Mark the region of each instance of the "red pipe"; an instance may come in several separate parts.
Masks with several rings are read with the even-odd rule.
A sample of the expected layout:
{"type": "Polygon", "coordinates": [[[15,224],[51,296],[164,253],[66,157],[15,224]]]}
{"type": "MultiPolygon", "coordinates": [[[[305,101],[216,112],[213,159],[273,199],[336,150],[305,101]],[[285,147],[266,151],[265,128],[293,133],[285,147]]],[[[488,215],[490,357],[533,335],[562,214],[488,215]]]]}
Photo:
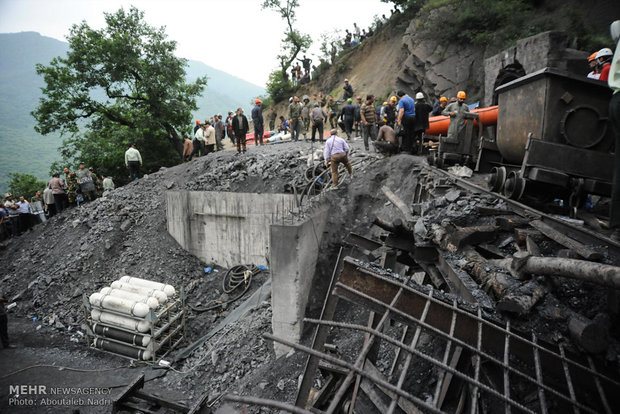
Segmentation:
{"type": "MultiPolygon", "coordinates": [[[[429,117],[429,128],[425,132],[426,135],[446,135],[449,127],[450,117],[441,115],[439,116],[429,117]]],[[[488,107],[475,109],[469,112],[478,114],[483,126],[496,125],[497,121],[498,105],[488,107]]],[[[476,121],[474,125],[478,125],[476,121]]]]}

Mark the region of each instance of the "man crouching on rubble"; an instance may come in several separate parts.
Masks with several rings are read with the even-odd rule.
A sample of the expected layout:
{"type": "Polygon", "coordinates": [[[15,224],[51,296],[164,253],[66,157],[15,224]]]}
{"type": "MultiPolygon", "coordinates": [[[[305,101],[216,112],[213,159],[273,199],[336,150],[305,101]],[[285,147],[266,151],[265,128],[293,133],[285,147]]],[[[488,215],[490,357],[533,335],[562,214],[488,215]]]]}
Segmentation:
{"type": "Polygon", "coordinates": [[[325,143],[324,156],[325,164],[326,168],[331,162],[332,182],[334,187],[338,187],[338,167],[340,163],[344,164],[349,174],[352,175],[352,167],[350,162],[348,156],[350,150],[348,145],[345,140],[337,136],[337,130],[333,128],[330,132],[330,136],[325,143]]]}

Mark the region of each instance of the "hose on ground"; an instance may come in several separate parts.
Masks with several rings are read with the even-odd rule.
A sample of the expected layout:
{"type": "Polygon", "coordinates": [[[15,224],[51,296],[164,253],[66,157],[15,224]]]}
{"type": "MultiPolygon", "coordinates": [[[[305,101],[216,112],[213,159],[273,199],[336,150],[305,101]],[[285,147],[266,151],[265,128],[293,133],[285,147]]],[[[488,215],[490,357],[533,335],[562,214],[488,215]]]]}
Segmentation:
{"type": "Polygon", "coordinates": [[[242,291],[236,296],[225,301],[214,301],[214,304],[206,307],[200,307],[189,304],[188,305],[194,312],[204,312],[217,309],[223,306],[234,302],[243,297],[250,288],[253,276],[261,272],[260,268],[254,265],[237,265],[227,270],[222,280],[222,288],[224,293],[228,294],[232,293],[240,287],[243,286],[242,291]]]}

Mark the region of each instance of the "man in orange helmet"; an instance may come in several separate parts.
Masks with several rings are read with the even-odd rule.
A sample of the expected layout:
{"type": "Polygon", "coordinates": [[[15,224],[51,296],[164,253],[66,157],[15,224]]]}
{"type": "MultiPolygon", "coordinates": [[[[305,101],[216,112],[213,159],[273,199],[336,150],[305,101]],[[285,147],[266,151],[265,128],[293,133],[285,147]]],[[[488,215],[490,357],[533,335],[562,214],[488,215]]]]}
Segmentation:
{"type": "Polygon", "coordinates": [[[588,73],[587,78],[594,79],[599,79],[600,73],[600,69],[597,64],[596,55],[599,52],[593,52],[588,58],[588,64],[592,71],[588,73]]]}
{"type": "Polygon", "coordinates": [[[464,114],[470,111],[466,103],[465,105],[466,94],[463,90],[457,93],[457,101],[449,104],[445,108],[441,114],[451,118],[449,128],[448,127],[447,139],[451,139],[457,142],[460,138],[460,136],[465,126],[464,114]]]}
{"type": "Polygon", "coordinates": [[[255,101],[255,106],[251,112],[251,116],[254,126],[254,142],[255,146],[259,145],[263,146],[264,121],[262,113],[262,107],[261,109],[262,101],[258,97],[255,101]]]}

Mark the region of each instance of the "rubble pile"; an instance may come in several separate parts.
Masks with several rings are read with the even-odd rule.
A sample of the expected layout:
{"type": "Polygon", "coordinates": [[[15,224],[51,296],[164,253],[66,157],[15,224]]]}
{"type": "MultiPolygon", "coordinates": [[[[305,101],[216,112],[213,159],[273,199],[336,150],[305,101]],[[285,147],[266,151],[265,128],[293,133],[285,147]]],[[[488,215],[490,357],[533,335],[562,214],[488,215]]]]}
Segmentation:
{"type": "MultiPolygon", "coordinates": [[[[0,253],[2,260],[5,264],[2,282],[5,295],[18,303],[15,314],[52,322],[55,328],[62,330],[70,326],[79,329],[81,317],[80,307],[82,294],[97,290],[126,274],[190,288],[188,294],[198,287],[192,280],[204,278],[204,268],[210,265],[215,268],[217,264],[204,264],[182,249],[166,231],[164,192],[169,189],[196,189],[196,182],[206,183],[204,188],[227,189],[242,192],[278,192],[293,174],[293,164],[303,170],[305,166],[299,148],[281,145],[276,148],[267,147],[266,154],[249,154],[246,158],[236,157],[230,150],[171,168],[162,168],[154,174],[146,175],[140,180],[119,188],[94,201],[66,211],[20,237],[7,241],[8,248],[0,253]],[[269,180],[247,175],[247,171],[254,171],[268,165],[281,165],[282,160],[286,160],[284,169],[273,169],[269,180]],[[223,178],[230,175],[240,163],[244,165],[244,174],[227,181],[223,178]],[[221,186],[205,177],[216,177],[222,182],[221,186]]],[[[214,278],[222,273],[215,273],[209,277],[217,285],[221,281],[214,278]]]]}
{"type": "MultiPolygon", "coordinates": [[[[269,278],[268,272],[258,272],[248,293],[240,302],[226,303],[234,294],[226,294],[221,287],[224,270],[215,263],[202,263],[179,247],[166,230],[164,196],[168,189],[249,192],[285,192],[292,184],[307,182],[309,143],[269,145],[238,157],[231,150],[213,154],[172,168],[164,169],[113,191],[106,196],[55,217],[19,238],[12,239],[0,256],[6,267],[2,284],[7,298],[18,303],[10,318],[37,318],[33,328],[43,325],[41,332],[56,337],[55,341],[69,340],[84,341],[75,331],[83,330],[82,296],[98,290],[126,274],[168,284],[184,290],[190,309],[207,307],[220,301],[226,305],[207,311],[190,310],[187,324],[189,341],[199,339],[269,278]]],[[[515,279],[504,261],[513,258],[515,253],[532,249],[535,243],[539,256],[569,255],[566,248],[535,227],[537,220],[516,215],[505,202],[490,194],[466,191],[428,169],[421,158],[402,154],[374,162],[375,156],[354,156],[354,179],[347,179],[336,191],[323,191],[322,196],[308,199],[307,208],[328,204],[328,214],[307,314],[311,319],[320,313],[338,252],[349,234],[357,234],[377,242],[381,246],[373,251],[358,248],[356,256],[377,265],[399,240],[406,239],[409,247],[420,245],[440,251],[444,262],[454,271],[472,279],[474,295],[486,310],[510,321],[516,329],[536,332],[543,341],[566,344],[580,351],[589,343],[574,336],[586,322],[603,328],[605,349],[597,353],[612,366],[617,366],[619,350],[616,315],[610,312],[606,288],[577,280],[540,276],[525,280],[515,279]]],[[[296,351],[276,360],[271,343],[261,336],[271,331],[271,305],[266,301],[201,344],[162,377],[153,381],[152,385],[182,392],[189,400],[207,391],[211,398],[231,392],[291,402],[295,398],[306,356],[296,351]]],[[[353,336],[334,333],[330,340],[345,359],[353,362],[362,342],[353,336]]],[[[390,269],[398,274],[412,274],[418,283],[448,290],[450,286],[438,286],[424,269],[406,268],[400,262],[390,269]]],[[[367,311],[346,307],[337,309],[337,319],[366,325],[367,311]]],[[[595,247],[588,248],[601,255],[599,262],[613,264],[613,260],[595,247]]],[[[408,381],[422,381],[430,368],[426,366],[408,381]]],[[[304,343],[311,341],[312,325],[305,325],[304,343]]],[[[390,365],[379,361],[377,367],[383,371],[390,365]]],[[[255,406],[248,412],[271,412],[255,406]]],[[[410,248],[400,243],[400,252],[410,248]]]]}

